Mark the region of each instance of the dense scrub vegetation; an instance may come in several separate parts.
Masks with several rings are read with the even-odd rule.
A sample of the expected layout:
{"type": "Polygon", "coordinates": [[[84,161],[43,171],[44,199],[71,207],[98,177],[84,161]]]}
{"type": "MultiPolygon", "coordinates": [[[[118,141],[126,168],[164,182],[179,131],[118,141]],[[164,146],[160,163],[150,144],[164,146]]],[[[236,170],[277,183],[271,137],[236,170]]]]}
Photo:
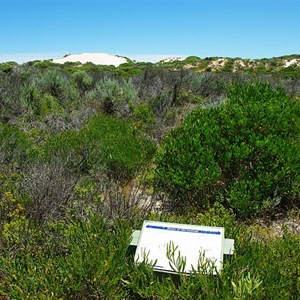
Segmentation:
{"type": "Polygon", "coordinates": [[[232,72],[232,61],[228,61],[222,71],[210,72],[207,68],[209,61],[190,56],[185,62],[196,67],[187,69],[179,62],[163,63],[155,65],[143,63],[127,63],[118,67],[71,63],[57,65],[47,61],[36,61],[21,65],[13,63],[0,64],[0,298],[7,299],[298,299],[300,293],[299,232],[290,229],[299,226],[299,187],[300,77],[295,69],[291,75],[281,72],[232,72]],[[236,239],[236,250],[234,256],[225,262],[222,272],[217,274],[198,272],[190,275],[164,276],[153,272],[150,264],[135,265],[130,244],[132,229],[140,229],[144,218],[163,221],[225,227],[226,237],[236,239]],[[292,226],[284,229],[264,228],[257,224],[260,219],[270,222],[279,216],[292,218],[292,226]]]}
{"type": "Polygon", "coordinates": [[[299,142],[300,130],[298,117],[300,113],[300,102],[291,100],[282,90],[273,90],[267,85],[259,84],[239,85],[229,86],[228,99],[225,104],[209,108],[199,108],[189,115],[182,125],[171,131],[165,139],[162,149],[157,158],[157,176],[158,184],[172,195],[177,205],[185,206],[189,203],[202,207],[215,202],[220,202],[231,208],[241,216],[248,216],[256,212],[269,209],[274,210],[275,206],[286,207],[296,205],[299,200],[300,160],[299,152],[300,146],[299,142]]]}

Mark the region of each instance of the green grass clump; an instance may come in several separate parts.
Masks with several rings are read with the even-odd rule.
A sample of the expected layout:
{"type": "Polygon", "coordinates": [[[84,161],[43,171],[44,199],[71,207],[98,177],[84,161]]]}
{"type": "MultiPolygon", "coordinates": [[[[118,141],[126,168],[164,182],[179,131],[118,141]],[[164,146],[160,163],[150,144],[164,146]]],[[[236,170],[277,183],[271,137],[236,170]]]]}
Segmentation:
{"type": "MultiPolygon", "coordinates": [[[[189,275],[182,273],[175,275],[162,274],[153,272],[152,266],[146,261],[138,266],[134,264],[132,255],[128,249],[132,228],[125,221],[118,221],[112,222],[94,214],[87,214],[84,219],[73,218],[62,221],[49,222],[42,232],[39,227],[27,224],[27,228],[34,240],[30,242],[30,236],[17,241],[14,247],[6,248],[2,238],[0,262],[0,295],[9,297],[9,299],[194,299],[298,299],[300,288],[300,256],[299,252],[300,240],[298,235],[285,231],[282,237],[276,236],[266,236],[261,239],[253,228],[236,222],[232,213],[221,207],[216,207],[200,214],[189,215],[190,223],[201,225],[205,224],[224,225],[227,229],[232,220],[231,230],[227,230],[226,237],[235,239],[235,253],[230,259],[225,261],[221,272],[215,275],[201,266],[189,275]],[[27,240],[27,247],[19,247],[22,242],[25,246],[27,240]],[[223,218],[227,220],[222,224],[223,218]]],[[[172,217],[152,215],[152,219],[162,219],[177,222],[189,217],[172,217]]]]}

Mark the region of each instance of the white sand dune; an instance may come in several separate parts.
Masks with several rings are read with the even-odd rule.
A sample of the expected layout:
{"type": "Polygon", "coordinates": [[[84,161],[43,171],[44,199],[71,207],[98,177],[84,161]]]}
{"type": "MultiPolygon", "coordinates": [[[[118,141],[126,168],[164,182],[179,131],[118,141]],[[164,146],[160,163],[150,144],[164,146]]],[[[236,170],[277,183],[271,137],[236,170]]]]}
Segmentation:
{"type": "Polygon", "coordinates": [[[285,67],[289,67],[295,65],[300,66],[300,60],[294,59],[290,60],[285,60],[284,68],[285,67]]]}
{"type": "Polygon", "coordinates": [[[74,54],[68,55],[62,58],[57,59],[53,59],[53,62],[56,63],[62,64],[66,62],[79,62],[83,64],[86,63],[90,62],[99,65],[113,65],[117,67],[119,65],[127,62],[126,58],[113,55],[105,53],[83,53],[79,54],[74,54]]]}

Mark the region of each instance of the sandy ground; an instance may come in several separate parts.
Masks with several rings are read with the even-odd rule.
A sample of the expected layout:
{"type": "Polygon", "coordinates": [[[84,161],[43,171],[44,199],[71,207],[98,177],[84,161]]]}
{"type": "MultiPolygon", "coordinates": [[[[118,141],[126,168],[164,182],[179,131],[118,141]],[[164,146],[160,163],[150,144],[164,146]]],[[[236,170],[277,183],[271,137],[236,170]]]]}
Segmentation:
{"type": "Polygon", "coordinates": [[[293,65],[297,65],[300,66],[300,61],[296,59],[291,59],[293,60],[285,60],[285,62],[284,67],[288,67],[293,65]]]}

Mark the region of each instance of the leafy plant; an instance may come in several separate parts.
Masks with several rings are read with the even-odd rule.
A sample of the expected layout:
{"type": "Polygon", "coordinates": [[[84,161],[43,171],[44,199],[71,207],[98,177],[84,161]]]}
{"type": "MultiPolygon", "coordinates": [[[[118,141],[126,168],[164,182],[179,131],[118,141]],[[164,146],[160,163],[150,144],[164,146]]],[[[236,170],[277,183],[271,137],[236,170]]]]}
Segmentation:
{"type": "Polygon", "coordinates": [[[131,81],[131,80],[119,82],[115,79],[105,78],[98,82],[95,88],[88,93],[86,97],[90,103],[101,111],[109,115],[114,115],[127,118],[130,114],[130,104],[135,102],[137,99],[137,93],[134,86],[131,81]]]}
{"type": "Polygon", "coordinates": [[[67,131],[63,133],[54,135],[47,140],[43,147],[44,151],[44,159],[48,160],[51,157],[59,156],[66,160],[68,166],[74,170],[80,171],[87,174],[89,171],[98,169],[105,170],[112,176],[128,178],[132,177],[136,171],[149,162],[153,155],[155,150],[154,143],[144,138],[141,134],[130,127],[128,122],[110,116],[100,115],[90,119],[84,127],[79,131],[67,131]]]}
{"type": "Polygon", "coordinates": [[[178,246],[175,246],[173,241],[171,241],[167,244],[166,249],[166,255],[169,261],[169,264],[171,268],[174,272],[178,272],[179,274],[184,273],[186,265],[186,257],[181,255],[180,250],[178,250],[178,246]]]}
{"type": "Polygon", "coordinates": [[[0,162],[10,165],[17,165],[19,166],[24,164],[33,154],[33,148],[30,140],[24,132],[13,125],[3,124],[0,123],[0,162]]]}
{"type": "Polygon", "coordinates": [[[43,74],[34,78],[33,81],[39,91],[43,93],[47,93],[54,97],[58,99],[61,104],[65,104],[67,100],[75,100],[78,96],[73,86],[70,82],[68,78],[60,70],[56,69],[49,69],[43,74]]]}
{"type": "Polygon", "coordinates": [[[251,278],[251,274],[247,273],[246,275],[243,274],[239,281],[236,283],[232,281],[233,290],[234,294],[234,298],[232,298],[237,300],[250,298],[250,299],[255,297],[255,293],[257,292],[259,288],[262,283],[258,278],[251,278]]]}
{"type": "Polygon", "coordinates": [[[90,215],[88,221],[76,220],[53,228],[51,232],[56,231],[56,236],[48,236],[48,241],[36,246],[35,252],[28,252],[27,249],[11,258],[6,254],[0,257],[0,295],[16,299],[42,299],[79,298],[83,299],[92,297],[96,299],[120,299],[125,297],[128,292],[122,288],[122,278],[126,273],[127,269],[126,262],[126,250],[129,244],[130,232],[125,224],[119,223],[110,228],[101,217],[90,215]],[[63,247],[59,245],[64,251],[55,254],[58,244],[55,239],[59,239],[58,245],[63,243],[63,247]],[[38,247],[42,246],[42,250],[38,253],[38,247]],[[24,277],[24,267],[27,271],[24,277]]]}
{"type": "Polygon", "coordinates": [[[93,81],[91,77],[90,77],[86,71],[81,70],[74,72],[72,75],[73,78],[76,83],[78,88],[83,92],[87,91],[92,85],[93,81]]]}
{"type": "Polygon", "coordinates": [[[282,90],[273,90],[267,84],[260,84],[237,85],[231,86],[226,104],[207,109],[202,108],[190,114],[183,124],[168,134],[157,157],[157,164],[156,175],[158,186],[168,192],[174,204],[183,207],[192,203],[203,206],[219,201],[232,208],[242,216],[246,216],[279,206],[286,208],[292,205],[299,205],[297,198],[299,194],[299,141],[300,125],[299,118],[300,106],[298,102],[292,102],[282,90]]]}
{"type": "Polygon", "coordinates": [[[152,130],[155,124],[155,118],[153,113],[149,105],[140,104],[134,109],[133,116],[134,123],[137,128],[145,131],[149,131],[152,130]]]}

